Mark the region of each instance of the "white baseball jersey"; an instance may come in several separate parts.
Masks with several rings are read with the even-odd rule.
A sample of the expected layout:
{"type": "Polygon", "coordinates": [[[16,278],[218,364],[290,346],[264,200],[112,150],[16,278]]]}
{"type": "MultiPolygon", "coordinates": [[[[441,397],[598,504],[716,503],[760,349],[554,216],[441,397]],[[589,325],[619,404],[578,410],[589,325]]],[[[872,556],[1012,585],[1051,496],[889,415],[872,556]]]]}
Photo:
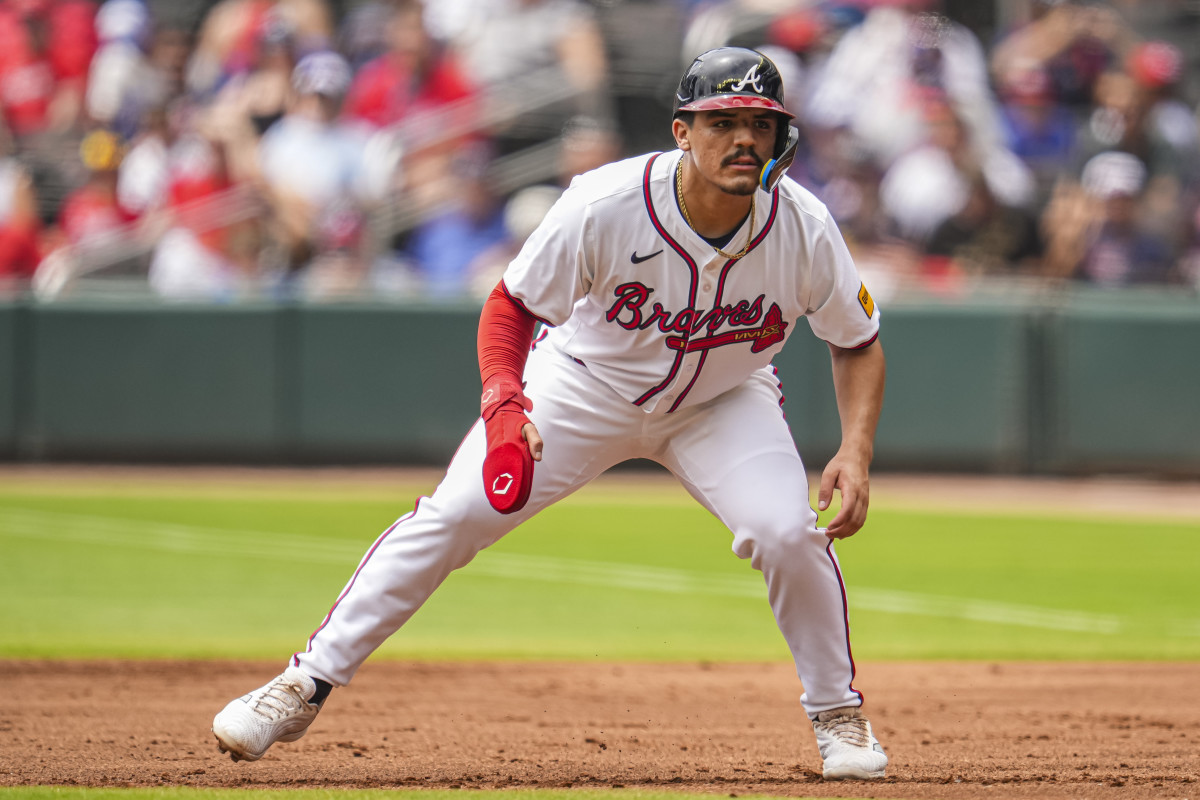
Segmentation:
{"type": "Polygon", "coordinates": [[[528,503],[515,514],[496,513],[480,475],[487,448],[484,426],[478,422],[463,441],[438,489],[376,540],[330,612],[292,663],[335,686],[347,683],[371,652],[403,625],[449,574],[539,510],[578,489],[613,465],[641,457],[661,464],[731,531],[733,551],[763,573],[773,613],[795,660],[805,691],[800,700],[809,715],[861,703],[849,641],[848,611],[837,557],[810,504],[806,471],[780,407],[783,395],[768,363],[805,315],[817,335],[843,348],[866,346],[878,333],[878,313],[827,210],[807,192],[786,178],[773,193],[758,192],[754,231],[747,222],[725,247],[735,251],[751,244],[743,259],[727,260],[688,227],[675,201],[673,177],[681,152],[623,161],[578,177],[504,274],[508,293],[553,327],[529,358],[524,375],[532,420],[546,443],[542,460],[535,465],[528,503]]]}
{"type": "Polygon", "coordinates": [[[749,239],[750,249],[740,260],[724,259],[686,223],[676,199],[674,176],[682,150],[616,162],[577,177],[507,269],[502,280],[510,295],[538,318],[555,327],[548,334],[549,343],[578,360],[625,399],[648,412],[666,413],[711,399],[737,385],[770,362],[805,315],[817,336],[842,348],[870,345],[878,335],[879,311],[863,285],[834,220],[820,200],[786,177],[771,194],[759,189],[753,231],[748,218],[723,249],[737,253],[749,239]]]}

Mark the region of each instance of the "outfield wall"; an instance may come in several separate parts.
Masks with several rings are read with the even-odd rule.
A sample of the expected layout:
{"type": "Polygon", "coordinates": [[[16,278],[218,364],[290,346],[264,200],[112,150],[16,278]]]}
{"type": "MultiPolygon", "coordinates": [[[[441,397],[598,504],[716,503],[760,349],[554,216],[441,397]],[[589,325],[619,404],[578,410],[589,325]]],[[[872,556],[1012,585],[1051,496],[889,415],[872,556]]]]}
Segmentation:
{"type": "MultiPolygon", "coordinates": [[[[0,303],[0,459],[17,460],[225,461],[262,463],[445,462],[477,414],[478,377],[473,354],[479,306],[295,305],[178,306],[147,302],[21,302],[0,303]]],[[[1200,301],[1176,292],[1041,292],[1008,289],[953,297],[907,299],[885,305],[882,338],[889,364],[887,395],[875,450],[878,468],[1033,473],[1136,472],[1197,475],[1200,467],[1200,301]]],[[[810,464],[818,467],[837,449],[839,430],[827,348],[802,326],[777,361],[793,434],[810,464]]]]}

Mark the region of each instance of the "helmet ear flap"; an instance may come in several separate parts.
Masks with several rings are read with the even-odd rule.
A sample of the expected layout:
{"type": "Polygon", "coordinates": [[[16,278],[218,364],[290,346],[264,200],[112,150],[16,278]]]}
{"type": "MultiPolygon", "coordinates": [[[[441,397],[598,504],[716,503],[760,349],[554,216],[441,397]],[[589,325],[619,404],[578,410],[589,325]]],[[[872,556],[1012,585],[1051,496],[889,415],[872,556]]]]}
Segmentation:
{"type": "Polygon", "coordinates": [[[794,130],[789,123],[789,117],[782,114],[777,114],[777,129],[774,150],[772,154],[772,158],[779,158],[787,148],[791,134],[794,130]]]}
{"type": "Polygon", "coordinates": [[[765,163],[760,174],[760,185],[765,191],[772,192],[795,159],[800,137],[797,129],[790,125],[786,125],[786,137],[782,150],[777,152],[776,156],[765,163]]]}

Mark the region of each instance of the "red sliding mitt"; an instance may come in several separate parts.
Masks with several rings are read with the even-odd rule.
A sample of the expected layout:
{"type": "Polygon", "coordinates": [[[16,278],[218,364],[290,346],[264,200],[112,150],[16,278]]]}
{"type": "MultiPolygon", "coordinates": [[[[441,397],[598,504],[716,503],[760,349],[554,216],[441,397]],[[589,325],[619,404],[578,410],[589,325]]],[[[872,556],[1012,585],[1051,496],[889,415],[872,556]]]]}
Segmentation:
{"type": "Polygon", "coordinates": [[[523,508],[529,497],[533,478],[534,461],[529,446],[522,433],[522,427],[530,422],[525,413],[532,409],[532,403],[523,393],[521,384],[508,377],[499,377],[485,385],[481,399],[481,415],[485,425],[487,452],[483,466],[484,488],[490,503],[499,512],[505,514],[513,513],[523,508]]]}
{"type": "Polygon", "coordinates": [[[500,282],[485,302],[481,315],[478,336],[478,351],[482,384],[481,413],[485,426],[487,449],[482,471],[485,492],[492,506],[500,513],[509,514],[522,509],[529,498],[533,477],[534,457],[521,430],[529,421],[524,412],[531,410],[532,404],[524,395],[522,378],[536,319],[506,292],[504,285],[500,282]]]}

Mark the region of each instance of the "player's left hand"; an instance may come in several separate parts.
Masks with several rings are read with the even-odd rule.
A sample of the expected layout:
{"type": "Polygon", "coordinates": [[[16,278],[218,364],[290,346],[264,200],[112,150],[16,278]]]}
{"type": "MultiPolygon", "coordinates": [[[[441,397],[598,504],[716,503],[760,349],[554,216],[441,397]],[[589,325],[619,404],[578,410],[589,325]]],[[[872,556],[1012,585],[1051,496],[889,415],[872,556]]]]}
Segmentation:
{"type": "Polygon", "coordinates": [[[839,451],[824,470],[818,495],[818,512],[826,510],[830,505],[834,489],[838,490],[842,503],[839,511],[826,527],[826,536],[832,539],[843,539],[854,535],[865,523],[869,502],[869,483],[867,461],[839,451]]]}
{"type": "Polygon", "coordinates": [[[532,402],[523,394],[523,385],[514,379],[502,377],[492,381],[485,387],[481,400],[481,416],[484,423],[487,448],[482,469],[484,490],[491,505],[501,514],[512,514],[522,509],[530,496],[533,480],[534,462],[540,460],[543,444],[536,428],[525,413],[532,410],[532,402]]]}

